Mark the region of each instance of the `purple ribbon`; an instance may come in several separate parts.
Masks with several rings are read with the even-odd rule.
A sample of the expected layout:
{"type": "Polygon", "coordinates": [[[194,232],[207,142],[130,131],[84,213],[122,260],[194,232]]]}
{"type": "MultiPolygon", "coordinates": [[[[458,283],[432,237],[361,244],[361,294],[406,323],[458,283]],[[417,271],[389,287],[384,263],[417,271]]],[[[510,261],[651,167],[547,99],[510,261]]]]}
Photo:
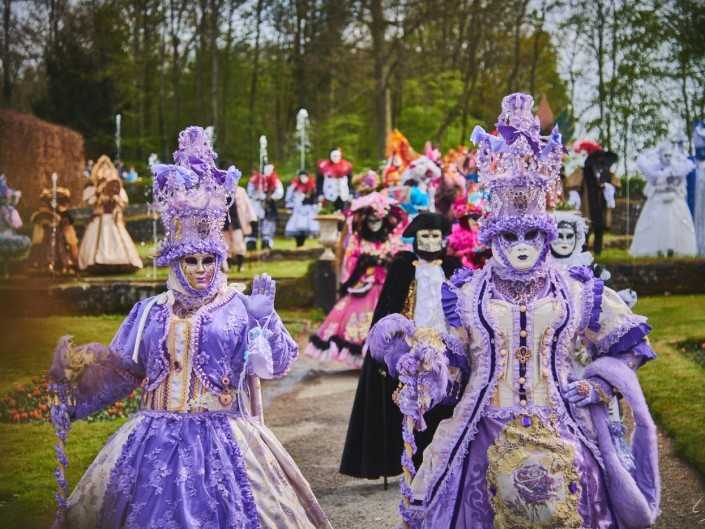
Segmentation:
{"type": "MultiPolygon", "coordinates": [[[[234,191],[240,178],[241,178],[241,173],[235,166],[231,165],[228,169],[224,176],[224,181],[223,183],[226,190],[230,192],[234,191]]],[[[222,173],[221,171],[218,172],[222,173]]]]}
{"type": "Polygon", "coordinates": [[[545,160],[551,150],[557,147],[561,148],[563,152],[567,154],[568,152],[564,145],[562,143],[562,136],[559,130],[558,125],[555,125],[550,135],[546,144],[541,152],[541,160],[545,160]]]}
{"type": "Polygon", "coordinates": [[[524,137],[537,157],[540,153],[540,149],[538,141],[538,138],[534,138],[525,131],[516,128],[516,127],[509,125],[501,125],[497,127],[499,133],[504,139],[508,145],[512,145],[515,142],[522,136],[524,137]]]}
{"type": "Polygon", "coordinates": [[[197,176],[186,168],[180,166],[168,164],[154,164],[151,168],[157,180],[158,187],[163,190],[169,179],[169,177],[173,175],[175,182],[187,188],[192,188],[198,181],[197,176]]]}
{"type": "Polygon", "coordinates": [[[481,142],[485,141],[489,143],[490,150],[495,154],[506,152],[508,150],[507,143],[501,138],[492,135],[487,132],[479,125],[474,128],[470,138],[472,142],[479,145],[481,142]]]}
{"type": "Polygon", "coordinates": [[[203,174],[207,171],[208,167],[204,161],[197,157],[192,155],[188,157],[189,165],[194,172],[199,176],[203,176],[203,174]]]}

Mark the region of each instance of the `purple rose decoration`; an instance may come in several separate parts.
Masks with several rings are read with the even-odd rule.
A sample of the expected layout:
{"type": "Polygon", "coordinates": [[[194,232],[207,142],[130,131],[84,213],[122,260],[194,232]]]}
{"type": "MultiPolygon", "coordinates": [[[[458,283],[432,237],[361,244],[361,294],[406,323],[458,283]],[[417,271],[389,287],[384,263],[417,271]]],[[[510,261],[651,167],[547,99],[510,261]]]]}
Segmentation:
{"type": "Polygon", "coordinates": [[[552,499],[558,499],[558,496],[552,493],[560,488],[560,482],[550,477],[547,470],[541,465],[536,464],[531,466],[523,467],[514,472],[514,485],[520,496],[525,502],[533,504],[542,504],[552,499]]]}

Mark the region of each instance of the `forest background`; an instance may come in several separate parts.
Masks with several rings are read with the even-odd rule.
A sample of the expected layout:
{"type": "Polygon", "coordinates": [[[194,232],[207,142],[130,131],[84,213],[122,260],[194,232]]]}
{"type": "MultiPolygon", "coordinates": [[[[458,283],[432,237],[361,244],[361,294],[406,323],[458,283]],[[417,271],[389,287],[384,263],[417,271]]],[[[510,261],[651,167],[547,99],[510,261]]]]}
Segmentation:
{"type": "Polygon", "coordinates": [[[333,147],[339,146],[358,168],[376,167],[384,157],[384,139],[393,126],[400,129],[418,151],[430,139],[444,151],[467,141],[474,124],[492,129],[502,96],[515,91],[531,92],[537,100],[545,93],[567,136],[575,123],[576,134],[594,139],[620,155],[622,173],[640,150],[678,132],[689,141],[692,122],[705,114],[705,0],[542,0],[3,0],[0,57],[2,64],[2,106],[73,128],[85,136],[87,158],[115,154],[115,115],[121,113],[121,158],[144,169],[151,152],[168,161],[179,131],[189,124],[214,127],[222,164],[235,163],[246,174],[257,166],[260,134],[268,137],[270,158],[283,176],[298,169],[296,113],[306,107],[310,117],[308,170],[333,147]]]}

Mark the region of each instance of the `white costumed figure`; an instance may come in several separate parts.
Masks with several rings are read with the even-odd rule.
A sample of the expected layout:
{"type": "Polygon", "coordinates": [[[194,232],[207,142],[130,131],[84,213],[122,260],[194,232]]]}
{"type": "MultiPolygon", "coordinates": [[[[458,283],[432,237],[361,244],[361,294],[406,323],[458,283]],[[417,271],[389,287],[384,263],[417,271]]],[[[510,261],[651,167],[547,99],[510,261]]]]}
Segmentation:
{"type": "Polygon", "coordinates": [[[705,122],[698,120],[693,124],[693,141],[695,149],[696,169],[695,201],[694,216],[694,225],[696,233],[697,251],[697,255],[701,256],[705,256],[705,122]]]}
{"type": "MultiPolygon", "coordinates": [[[[566,269],[576,266],[586,266],[592,270],[594,276],[608,283],[612,276],[610,272],[597,263],[592,253],[586,250],[586,242],[589,229],[586,219],[577,211],[558,210],[555,215],[558,231],[557,239],[550,244],[549,262],[561,265],[566,269]]],[[[616,292],[630,309],[635,306],[637,299],[637,293],[631,289],[624,289],[616,292]]]]}
{"type": "Polygon", "coordinates": [[[647,150],[638,156],[637,165],[645,176],[647,181],[645,192],[647,199],[638,220],[629,253],[634,256],[654,256],[661,255],[694,256],[696,252],[695,230],[692,217],[686,201],[686,177],[695,165],[685,155],[674,150],[670,144],[664,143],[660,147],[647,150]]]}

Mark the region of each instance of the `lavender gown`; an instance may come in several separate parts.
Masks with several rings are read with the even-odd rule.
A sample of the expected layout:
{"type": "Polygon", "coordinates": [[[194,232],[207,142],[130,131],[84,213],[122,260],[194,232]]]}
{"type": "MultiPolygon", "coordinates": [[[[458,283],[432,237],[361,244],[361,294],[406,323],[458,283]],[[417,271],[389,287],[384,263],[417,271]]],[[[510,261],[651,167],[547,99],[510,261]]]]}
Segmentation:
{"type": "Polygon", "coordinates": [[[451,419],[441,422],[430,446],[424,451],[424,461],[411,484],[413,499],[409,515],[411,528],[433,528],[476,529],[518,527],[527,528],[590,528],[594,529],[648,527],[658,514],[659,490],[655,429],[632,369],[655,356],[645,338],[650,328],[643,317],[633,315],[617,294],[607,288],[584,267],[568,271],[549,269],[547,290],[525,306],[507,302],[495,289],[492,278],[493,261],[481,271],[460,270],[443,289],[443,305],[449,322],[466,338],[470,379],[451,419]],[[630,449],[609,430],[606,407],[598,404],[579,409],[563,400],[561,390],[573,374],[572,356],[577,335],[586,340],[593,359],[583,377],[599,376],[622,392],[633,409],[636,425],[630,449]],[[523,377],[524,394],[517,390],[523,377]],[[516,352],[525,346],[523,360],[516,352]]]}
{"type": "MultiPolygon", "coordinates": [[[[309,528],[330,527],[309,486],[284,448],[260,421],[243,412],[248,396],[241,381],[248,330],[258,323],[249,316],[237,290],[227,287],[212,301],[187,318],[178,318],[168,304],[151,304],[139,343],[137,362],[132,359],[143,313],[151,298],[135,305],[110,345],[111,355],[105,363],[106,382],[95,392],[78,393],[75,418],[80,418],[124,397],[144,381],[145,387],[140,409],[109,440],[71,494],[67,516],[69,527],[188,528],[309,528]]],[[[298,354],[298,347],[275,313],[265,327],[273,332],[269,339],[274,359],[274,377],[284,376],[298,354]]]]}

